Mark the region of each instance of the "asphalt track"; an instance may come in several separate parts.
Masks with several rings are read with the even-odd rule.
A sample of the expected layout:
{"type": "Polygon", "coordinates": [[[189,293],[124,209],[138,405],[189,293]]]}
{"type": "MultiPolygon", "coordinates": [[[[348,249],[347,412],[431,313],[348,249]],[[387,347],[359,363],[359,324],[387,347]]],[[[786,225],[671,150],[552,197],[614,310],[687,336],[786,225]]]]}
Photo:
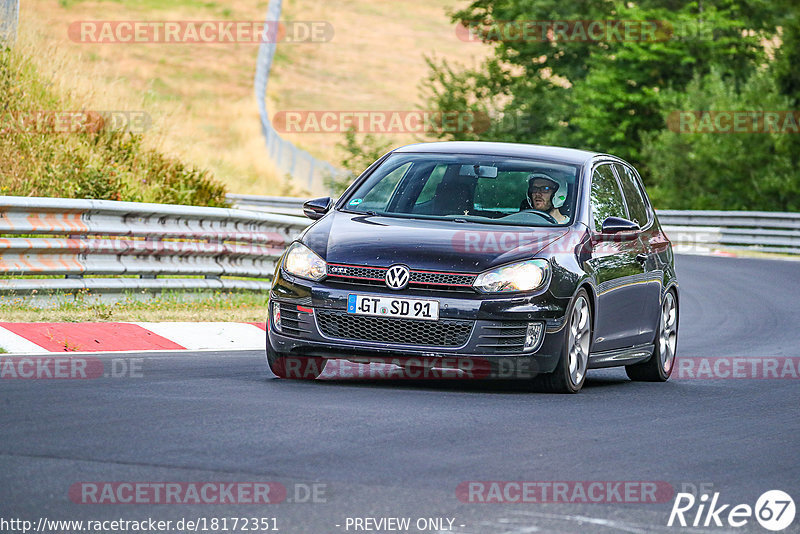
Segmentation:
{"type": "MultiPolygon", "coordinates": [[[[724,503],[752,505],[765,490],[782,489],[800,503],[800,421],[800,380],[673,380],[664,384],[632,383],[621,368],[590,372],[585,389],[578,395],[553,395],[531,392],[518,383],[340,379],[306,382],[277,380],[268,372],[261,352],[126,354],[125,359],[141,358],[141,377],[84,380],[0,380],[0,518],[127,520],[232,517],[276,517],[280,533],[387,532],[345,529],[347,517],[454,518],[453,533],[611,532],[767,532],[752,519],[743,528],[667,528],[672,500],[655,504],[619,503],[464,503],[457,498],[456,489],[464,481],[664,481],[678,491],[685,485],[710,485],[724,503]],[[79,481],[272,481],[288,487],[288,502],[267,505],[127,504],[75,504],[68,496],[69,487],[79,481]],[[322,484],[318,502],[298,502],[294,493],[311,484],[322,484]]],[[[727,356],[798,356],[800,313],[800,262],[682,256],[676,261],[682,290],[678,356],[684,358],[727,356]]],[[[800,532],[800,517],[784,532],[800,532]]]]}

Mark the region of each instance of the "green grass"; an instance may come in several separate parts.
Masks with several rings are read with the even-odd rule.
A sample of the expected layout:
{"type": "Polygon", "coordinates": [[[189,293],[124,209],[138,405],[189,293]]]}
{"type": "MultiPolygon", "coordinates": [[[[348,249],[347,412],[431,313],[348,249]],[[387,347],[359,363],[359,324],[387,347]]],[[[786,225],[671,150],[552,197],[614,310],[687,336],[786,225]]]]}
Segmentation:
{"type": "Polygon", "coordinates": [[[167,292],[154,296],[144,292],[140,294],[128,293],[115,303],[102,302],[89,291],[82,290],[74,293],[66,292],[36,296],[36,300],[20,296],[0,297],[0,317],[7,322],[115,322],[142,321],[146,322],[187,321],[259,322],[265,320],[268,298],[266,293],[210,291],[182,292],[167,292]],[[50,302],[51,306],[41,308],[43,302],[50,302]]]}
{"type": "Polygon", "coordinates": [[[2,347],[0,347],[0,354],[7,354],[8,352],[7,350],[2,347]]]}

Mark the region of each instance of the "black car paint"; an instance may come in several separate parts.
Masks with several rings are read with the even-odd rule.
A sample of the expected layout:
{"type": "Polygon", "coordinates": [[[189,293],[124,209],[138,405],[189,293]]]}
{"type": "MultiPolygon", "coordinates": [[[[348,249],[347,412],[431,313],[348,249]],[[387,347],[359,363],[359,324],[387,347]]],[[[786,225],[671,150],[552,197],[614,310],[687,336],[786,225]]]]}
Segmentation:
{"type": "MultiPolygon", "coordinates": [[[[627,163],[613,156],[562,148],[496,143],[446,142],[405,146],[387,154],[365,171],[326,214],[304,231],[298,239],[329,263],[383,267],[401,263],[415,269],[477,274],[491,268],[529,258],[542,258],[550,262],[552,277],[548,285],[537,291],[512,295],[456,294],[430,289],[422,291],[410,287],[400,291],[378,286],[353,288],[327,279],[317,282],[296,278],[277,267],[270,299],[288,303],[301,303],[314,309],[346,309],[346,296],[352,292],[436,299],[440,301],[440,317],[481,321],[531,321],[539,318],[547,324],[543,344],[532,354],[540,372],[552,372],[560,353],[565,315],[573,296],[582,288],[587,290],[593,311],[593,338],[589,368],[625,364],[648,358],[660,318],[660,304],[666,291],[671,290],[679,297],[671,245],[663,232],[654,211],[648,224],[638,231],[603,233],[593,228],[590,202],[592,169],[603,163],[627,163]],[[573,222],[568,225],[524,228],[435,220],[408,219],[346,212],[349,195],[393,152],[430,152],[517,157],[579,165],[580,184],[573,222]],[[458,232],[523,232],[528,238],[502,252],[457,250],[458,232]]],[[[394,356],[500,356],[483,354],[471,343],[455,349],[333,340],[320,335],[313,313],[307,316],[310,334],[302,340],[268,329],[268,341],[275,352],[296,355],[367,359],[394,356]]]]}

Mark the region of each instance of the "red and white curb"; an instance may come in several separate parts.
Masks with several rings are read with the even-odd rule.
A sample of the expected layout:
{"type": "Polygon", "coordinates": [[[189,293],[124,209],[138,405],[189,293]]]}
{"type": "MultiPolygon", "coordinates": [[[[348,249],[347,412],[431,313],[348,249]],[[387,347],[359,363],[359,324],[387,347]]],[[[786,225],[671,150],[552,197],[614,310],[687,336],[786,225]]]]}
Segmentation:
{"type": "Polygon", "coordinates": [[[10,354],[36,354],[82,352],[213,350],[259,350],[265,347],[265,323],[207,322],[192,322],[128,323],[124,322],[82,323],[10,323],[0,322],[0,348],[10,354]]]}

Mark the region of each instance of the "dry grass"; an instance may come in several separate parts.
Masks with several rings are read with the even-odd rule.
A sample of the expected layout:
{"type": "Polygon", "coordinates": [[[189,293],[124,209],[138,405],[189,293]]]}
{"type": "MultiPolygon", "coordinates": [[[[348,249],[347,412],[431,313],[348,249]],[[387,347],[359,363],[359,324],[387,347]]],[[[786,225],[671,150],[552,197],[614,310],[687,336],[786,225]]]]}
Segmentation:
{"type": "MultiPolygon", "coordinates": [[[[155,122],[148,138],[150,145],[200,168],[207,168],[233,192],[257,194],[288,194],[303,192],[288,185],[268,159],[260,131],[259,119],[252,87],[257,44],[88,44],[71,42],[66,32],[70,22],[81,20],[263,20],[268,2],[174,0],[166,3],[155,0],[120,1],[28,0],[22,4],[20,40],[34,52],[38,66],[60,89],[85,99],[97,110],[146,110],[155,122]]],[[[432,54],[469,65],[488,53],[483,46],[458,40],[445,10],[465,3],[456,0],[387,2],[364,0],[285,0],[284,20],[329,21],[336,32],[331,43],[280,44],[269,88],[271,114],[281,110],[408,110],[420,108],[419,84],[428,71],[423,54],[432,54]]],[[[343,156],[335,145],[343,140],[343,134],[300,134],[289,139],[321,158],[338,164],[343,156]]],[[[386,136],[393,146],[421,140],[411,135],[386,136]]]]}
{"type": "Polygon", "coordinates": [[[91,44],[73,42],[68,37],[67,30],[70,22],[82,20],[259,20],[263,18],[266,4],[261,7],[248,2],[232,0],[222,5],[211,2],[151,2],[60,2],[56,0],[31,0],[23,4],[20,19],[20,44],[31,50],[38,68],[64,94],[81,95],[82,102],[91,102],[91,109],[110,110],[144,110],[153,118],[153,126],[146,137],[150,146],[201,168],[207,168],[232,191],[257,194],[279,194],[286,192],[283,181],[265,154],[252,86],[257,44],[212,44],[196,45],[174,44],[91,44]]]}
{"type": "MultiPolygon", "coordinates": [[[[427,1],[423,0],[405,0],[401,2],[376,2],[372,0],[341,0],[321,2],[317,0],[290,0],[284,3],[284,15],[293,20],[329,21],[334,27],[334,39],[328,43],[278,45],[279,60],[275,66],[268,90],[272,105],[271,113],[283,110],[358,110],[399,111],[420,109],[424,104],[420,94],[420,84],[429,72],[424,56],[433,55],[453,63],[472,65],[484,60],[488,53],[487,47],[459,40],[447,12],[467,3],[454,0],[427,1]]],[[[319,157],[338,163],[343,156],[335,145],[343,141],[343,134],[308,133],[285,136],[319,157]]],[[[380,136],[395,146],[432,139],[406,134],[387,134],[380,136]]]]}

